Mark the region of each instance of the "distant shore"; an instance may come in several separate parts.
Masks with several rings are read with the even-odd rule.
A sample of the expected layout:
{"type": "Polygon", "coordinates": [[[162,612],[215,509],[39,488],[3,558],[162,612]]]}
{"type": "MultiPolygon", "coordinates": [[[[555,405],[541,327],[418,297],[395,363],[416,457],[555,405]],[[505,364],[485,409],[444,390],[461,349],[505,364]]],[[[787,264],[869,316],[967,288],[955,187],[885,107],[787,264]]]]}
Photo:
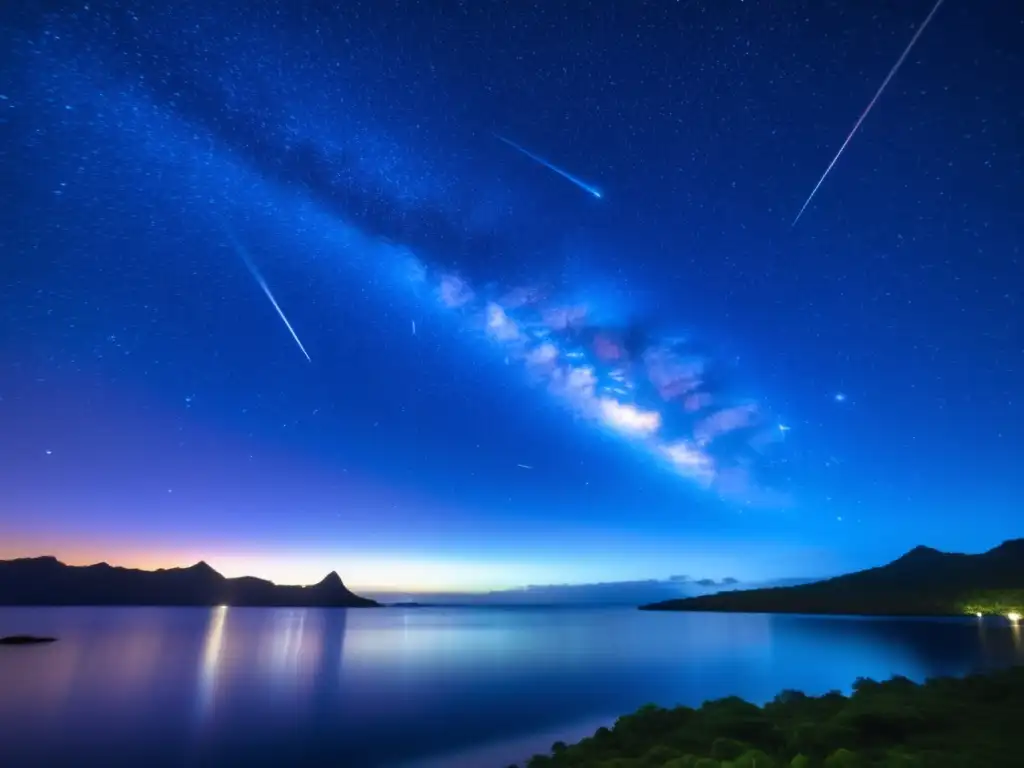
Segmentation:
{"type": "Polygon", "coordinates": [[[679,603],[689,603],[689,599],[678,601],[668,601],[638,606],[638,610],[653,612],[722,613],[766,615],[792,615],[865,618],[963,619],[968,618],[1004,620],[1013,623],[1021,621],[1024,615],[1011,610],[1005,613],[958,610],[954,612],[916,611],[909,609],[889,611],[885,610],[842,610],[841,605],[835,609],[818,607],[814,609],[784,606],[759,609],[749,609],[745,607],[709,607],[697,604],[676,605],[679,603]]]}
{"type": "Polygon", "coordinates": [[[337,572],[328,573],[321,581],[311,585],[281,585],[254,577],[225,577],[202,560],[190,567],[162,569],[151,571],[113,566],[103,562],[85,566],[67,565],[51,555],[0,561],[0,606],[92,607],[109,606],[138,607],[287,607],[362,608],[381,607],[377,601],[359,596],[347,589],[337,572]]]}
{"type": "Polygon", "coordinates": [[[1011,539],[981,554],[946,553],[920,545],[886,565],[797,586],[727,591],[706,595],[662,601],[641,606],[642,611],[678,611],[904,617],[1000,616],[1017,623],[1024,614],[1024,539],[1011,539]]]}

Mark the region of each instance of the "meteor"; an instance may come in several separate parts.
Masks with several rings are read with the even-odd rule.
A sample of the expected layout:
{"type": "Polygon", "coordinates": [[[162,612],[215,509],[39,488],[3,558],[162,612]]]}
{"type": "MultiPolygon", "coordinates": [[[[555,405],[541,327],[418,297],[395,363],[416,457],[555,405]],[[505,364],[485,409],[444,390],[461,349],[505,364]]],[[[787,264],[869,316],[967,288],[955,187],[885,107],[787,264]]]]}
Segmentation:
{"type": "Polygon", "coordinates": [[[226,224],[222,224],[224,231],[232,246],[244,263],[262,290],[273,306],[306,359],[311,362],[311,358],[299,339],[295,331],[272,294],[266,282],[251,259],[248,253],[226,224]]]}
{"type": "Polygon", "coordinates": [[[794,220],[791,226],[795,226],[848,145],[892,78],[901,66],[920,36],[942,4],[943,0],[938,0],[919,28],[915,32],[907,46],[888,74],[867,106],[854,125],[851,131],[815,186],[794,220]]]}
{"type": "Polygon", "coordinates": [[[538,163],[558,174],[593,196],[598,199],[602,199],[603,196],[600,190],[552,164],[546,160],[536,155],[514,142],[498,134],[494,134],[495,138],[505,143],[528,157],[538,163]]]}

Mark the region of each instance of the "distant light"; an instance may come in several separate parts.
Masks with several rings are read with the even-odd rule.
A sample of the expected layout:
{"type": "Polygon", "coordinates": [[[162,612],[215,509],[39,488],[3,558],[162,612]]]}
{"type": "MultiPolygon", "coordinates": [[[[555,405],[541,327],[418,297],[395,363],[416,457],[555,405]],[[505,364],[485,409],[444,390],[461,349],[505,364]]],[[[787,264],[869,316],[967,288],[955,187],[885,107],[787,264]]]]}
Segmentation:
{"type": "Polygon", "coordinates": [[[1019,612],[1010,612],[1006,614],[1008,620],[1015,623],[1021,620],[1022,616],[1019,612]]]}
{"type": "Polygon", "coordinates": [[[836,402],[845,402],[846,398],[845,394],[841,392],[834,394],[834,398],[836,402]]]}
{"type": "Polygon", "coordinates": [[[983,616],[982,612],[976,612],[975,615],[976,617],[980,618],[984,617],[983,616]]]}

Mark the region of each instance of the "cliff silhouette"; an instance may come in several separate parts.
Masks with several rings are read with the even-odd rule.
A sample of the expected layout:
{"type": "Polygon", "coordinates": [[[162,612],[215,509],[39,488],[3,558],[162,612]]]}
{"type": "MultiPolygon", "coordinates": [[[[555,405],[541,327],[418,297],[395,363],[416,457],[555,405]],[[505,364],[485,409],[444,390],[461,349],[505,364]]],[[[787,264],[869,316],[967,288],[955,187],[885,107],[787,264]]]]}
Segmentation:
{"type": "Polygon", "coordinates": [[[376,601],[358,596],[347,589],[336,572],[332,572],[317,584],[306,586],[279,585],[254,577],[227,578],[203,561],[189,567],[149,571],[116,567],[103,563],[86,566],[69,566],[50,556],[0,561],[0,605],[60,605],[212,606],[221,605],[275,607],[379,607],[376,601]]]}

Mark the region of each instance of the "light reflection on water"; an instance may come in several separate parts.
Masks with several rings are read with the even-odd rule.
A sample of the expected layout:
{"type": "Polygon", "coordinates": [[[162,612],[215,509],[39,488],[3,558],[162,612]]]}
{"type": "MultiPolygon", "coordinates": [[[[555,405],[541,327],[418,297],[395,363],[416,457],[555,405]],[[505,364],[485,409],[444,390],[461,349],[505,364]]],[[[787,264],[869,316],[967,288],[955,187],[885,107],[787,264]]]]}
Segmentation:
{"type": "Polygon", "coordinates": [[[644,613],[627,609],[395,609],[367,610],[218,608],[211,609],[101,608],[0,608],[0,635],[21,632],[59,636],[52,646],[0,649],[0,764],[61,766],[87,764],[169,766],[230,764],[387,766],[425,759],[442,765],[449,755],[501,756],[496,768],[520,757],[532,735],[548,743],[560,732],[569,737],[648,701],[691,704],[732,693],[760,702],[789,687],[815,693],[847,688],[858,675],[883,678],[896,673],[919,679],[1024,661],[1020,630],[998,620],[912,621],[742,615],[644,613]]]}
{"type": "Polygon", "coordinates": [[[209,715],[211,709],[223,647],[224,629],[229,608],[225,606],[220,606],[211,610],[204,641],[197,691],[197,709],[200,722],[206,720],[209,715]]]}

